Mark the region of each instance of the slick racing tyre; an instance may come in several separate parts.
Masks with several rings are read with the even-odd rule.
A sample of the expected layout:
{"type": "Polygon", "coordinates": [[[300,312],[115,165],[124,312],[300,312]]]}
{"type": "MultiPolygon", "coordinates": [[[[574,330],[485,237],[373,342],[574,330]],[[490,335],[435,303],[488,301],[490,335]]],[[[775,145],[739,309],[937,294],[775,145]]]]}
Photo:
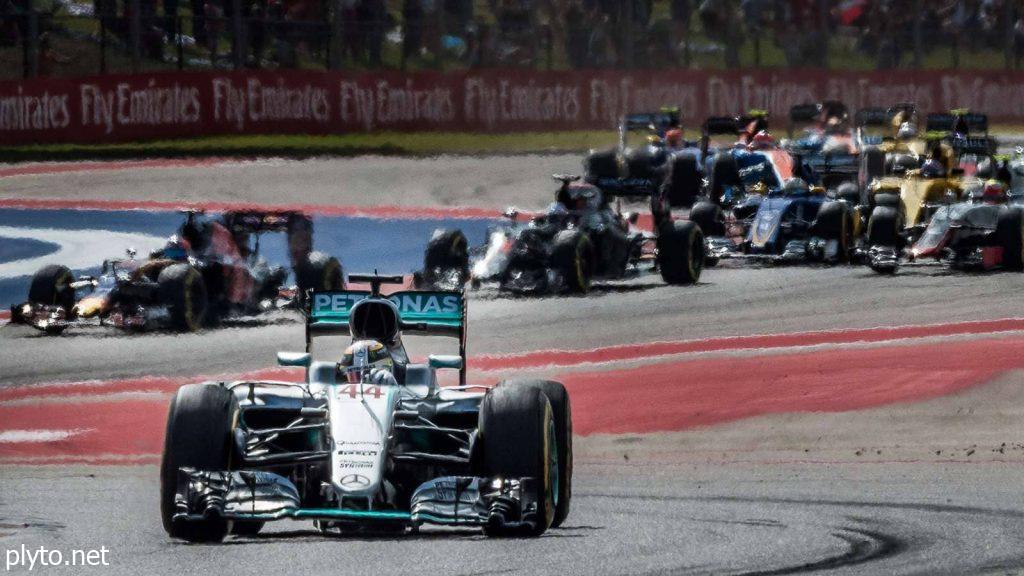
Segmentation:
{"type": "Polygon", "coordinates": [[[315,251],[310,253],[305,261],[297,265],[295,271],[297,288],[298,292],[297,297],[300,307],[304,309],[306,295],[309,290],[342,290],[345,286],[343,269],[340,262],[337,258],[321,252],[315,251]]]}
{"type": "Polygon", "coordinates": [[[738,167],[734,156],[730,152],[718,153],[713,159],[711,173],[709,181],[710,197],[712,203],[720,204],[723,195],[726,187],[731,186],[737,186],[741,184],[738,167]]]}
{"type": "Polygon", "coordinates": [[[699,202],[693,205],[689,215],[689,220],[697,224],[705,236],[724,236],[726,232],[725,215],[721,208],[716,204],[709,202],[699,202]]]}
{"type": "Polygon", "coordinates": [[[439,282],[452,281],[458,286],[462,286],[469,278],[469,256],[468,241],[461,230],[453,229],[438,229],[433,234],[425,250],[424,259],[423,279],[430,285],[434,285],[439,282]]]}
{"type": "Polygon", "coordinates": [[[551,259],[552,268],[561,274],[564,281],[566,292],[583,294],[589,291],[594,265],[594,251],[592,242],[587,234],[577,229],[559,231],[554,238],[551,259]]]}
{"type": "Polygon", "coordinates": [[[658,159],[645,148],[639,148],[627,151],[625,159],[629,178],[634,179],[645,179],[657,183],[660,178],[661,167],[656,165],[658,159]]]}
{"type": "Polygon", "coordinates": [[[835,190],[835,195],[836,199],[848,202],[851,207],[859,205],[861,202],[861,193],[856,183],[850,181],[846,181],[838,185],[835,190]]]}
{"type": "Polygon", "coordinates": [[[693,284],[699,280],[704,265],[705,255],[704,236],[700,229],[693,221],[671,221],[662,225],[657,238],[658,262],[663,280],[670,284],[693,284]]]}
{"type": "Polygon", "coordinates": [[[672,208],[692,206],[701,189],[702,179],[698,169],[697,158],[691,154],[682,154],[671,157],[663,188],[672,208]]]}
{"type": "Polygon", "coordinates": [[[75,291],[71,286],[74,281],[74,277],[70,269],[62,265],[51,264],[41,268],[33,275],[29,289],[28,300],[32,304],[53,305],[62,307],[65,311],[70,312],[75,303],[75,291]]]}
{"type": "Polygon", "coordinates": [[[192,542],[216,542],[222,540],[228,532],[228,522],[218,516],[196,521],[173,520],[179,472],[180,467],[190,467],[197,470],[218,471],[228,470],[230,465],[232,421],[237,410],[237,401],[229,390],[216,383],[187,384],[178,390],[170,403],[160,474],[160,509],[164,529],[170,536],[192,542]]]}
{"type": "Polygon", "coordinates": [[[586,157],[584,161],[585,174],[586,178],[589,182],[595,182],[600,179],[611,178],[609,179],[619,178],[620,172],[618,158],[615,150],[607,150],[605,151],[591,151],[586,157]]]}
{"type": "Polygon", "coordinates": [[[183,331],[196,331],[202,328],[205,320],[208,306],[208,297],[206,287],[202,276],[198,270],[188,264],[180,263],[165,267],[160,273],[157,280],[159,299],[161,303],[167,306],[172,328],[183,331]]]}
{"type": "Polygon", "coordinates": [[[550,402],[554,415],[557,444],[558,467],[555,514],[551,527],[558,527],[564,522],[570,510],[573,468],[573,446],[571,406],[568,394],[564,386],[558,382],[546,380],[509,380],[499,384],[506,386],[524,386],[536,388],[542,391],[550,402]]]}
{"type": "Polygon", "coordinates": [[[872,181],[885,175],[886,159],[886,155],[884,151],[874,146],[870,146],[861,151],[860,157],[860,165],[858,171],[858,183],[861,194],[860,204],[867,204],[867,190],[872,181]]]}
{"type": "Polygon", "coordinates": [[[889,206],[878,206],[872,212],[867,225],[867,242],[869,246],[899,247],[901,225],[897,208],[889,206]]]}
{"type": "Polygon", "coordinates": [[[1003,249],[1003,266],[1009,270],[1024,271],[1024,211],[1018,207],[1009,207],[999,215],[996,234],[999,244],[1003,249]]]}
{"type": "Polygon", "coordinates": [[[838,256],[840,261],[848,261],[853,242],[852,236],[854,227],[853,212],[850,206],[847,202],[837,200],[824,203],[820,208],[814,222],[813,227],[815,234],[826,240],[838,240],[838,256]]]}
{"type": "Polygon", "coordinates": [[[482,471],[485,477],[520,478],[532,478],[537,509],[534,526],[512,529],[503,525],[499,517],[492,517],[484,530],[490,536],[520,535],[539,536],[553,523],[556,513],[556,493],[559,480],[556,423],[551,403],[539,387],[515,385],[501,385],[491,390],[481,401],[479,421],[479,438],[483,440],[482,471]]]}

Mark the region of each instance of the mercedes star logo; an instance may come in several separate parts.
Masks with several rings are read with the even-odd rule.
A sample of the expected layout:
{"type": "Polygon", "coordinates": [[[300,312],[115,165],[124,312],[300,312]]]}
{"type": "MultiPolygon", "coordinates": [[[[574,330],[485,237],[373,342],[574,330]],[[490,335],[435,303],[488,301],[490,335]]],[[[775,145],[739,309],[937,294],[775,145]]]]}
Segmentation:
{"type": "Polygon", "coordinates": [[[363,476],[356,474],[345,475],[340,481],[341,486],[369,486],[370,480],[363,476]]]}

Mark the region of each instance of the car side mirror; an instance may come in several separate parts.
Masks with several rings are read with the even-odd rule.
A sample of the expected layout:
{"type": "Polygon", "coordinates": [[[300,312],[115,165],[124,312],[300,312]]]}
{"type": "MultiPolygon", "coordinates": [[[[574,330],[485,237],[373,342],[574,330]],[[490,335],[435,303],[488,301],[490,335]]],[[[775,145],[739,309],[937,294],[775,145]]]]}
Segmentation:
{"type": "Polygon", "coordinates": [[[277,362],[280,366],[301,367],[309,367],[311,362],[311,356],[309,353],[299,352],[277,352],[277,362]]]}
{"type": "Polygon", "coordinates": [[[453,355],[430,355],[428,358],[429,367],[436,369],[463,369],[463,360],[461,356],[453,355]]]}

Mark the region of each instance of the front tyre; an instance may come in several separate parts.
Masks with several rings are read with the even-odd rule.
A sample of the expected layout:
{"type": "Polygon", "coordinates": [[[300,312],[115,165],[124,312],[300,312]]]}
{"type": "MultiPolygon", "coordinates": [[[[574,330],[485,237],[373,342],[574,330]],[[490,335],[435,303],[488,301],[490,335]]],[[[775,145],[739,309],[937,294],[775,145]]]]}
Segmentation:
{"type": "Polygon", "coordinates": [[[486,394],[480,405],[479,438],[483,441],[482,470],[485,477],[520,478],[534,478],[534,497],[537,507],[533,527],[525,526],[519,529],[509,529],[499,521],[488,524],[484,531],[491,536],[522,535],[539,536],[551,526],[556,516],[556,496],[558,481],[558,461],[556,424],[551,403],[538,386],[499,385],[486,394]]]}
{"type": "Polygon", "coordinates": [[[901,225],[899,211],[895,206],[879,205],[872,211],[867,223],[867,245],[872,246],[880,246],[898,248],[900,243],[900,231],[901,225]]]}
{"type": "Polygon", "coordinates": [[[577,229],[559,231],[554,238],[551,259],[552,268],[562,276],[566,291],[571,293],[584,294],[589,291],[594,267],[594,252],[593,245],[588,235],[577,229]]]}
{"type": "Polygon", "coordinates": [[[827,240],[835,240],[838,244],[838,251],[837,255],[840,261],[848,261],[853,242],[853,212],[848,203],[840,200],[825,202],[819,210],[813,226],[814,232],[821,238],[827,240]]]}
{"type": "Polygon", "coordinates": [[[572,490],[573,457],[572,417],[569,396],[564,386],[560,382],[545,380],[509,380],[499,384],[505,386],[525,386],[539,389],[548,398],[554,414],[558,465],[555,514],[551,526],[553,528],[560,526],[569,514],[572,490]]]}
{"type": "Polygon", "coordinates": [[[663,224],[657,238],[657,256],[659,267],[663,279],[667,284],[682,285],[695,283],[699,280],[704,264],[706,248],[702,231],[693,221],[671,221],[663,224]]]}
{"type": "Polygon", "coordinates": [[[75,303],[75,291],[72,285],[74,277],[70,269],[63,265],[51,264],[41,268],[33,275],[29,289],[28,300],[32,304],[53,305],[59,306],[69,313],[75,303]]]}
{"type": "Polygon", "coordinates": [[[193,332],[202,328],[205,320],[208,307],[208,296],[204,279],[198,270],[188,264],[180,263],[168,266],[161,271],[157,279],[160,302],[167,306],[171,324],[174,329],[193,332]]]}
{"type": "Polygon", "coordinates": [[[160,474],[160,511],[164,529],[171,537],[193,542],[218,542],[228,534],[228,521],[218,516],[196,521],[173,520],[179,468],[186,467],[209,471],[224,471],[229,469],[231,448],[232,420],[237,409],[237,402],[230,391],[216,383],[187,384],[178,390],[170,403],[160,474]]]}
{"type": "Polygon", "coordinates": [[[725,236],[726,232],[725,214],[721,207],[716,204],[709,202],[704,201],[695,203],[689,214],[689,220],[697,224],[705,236],[725,236]]]}

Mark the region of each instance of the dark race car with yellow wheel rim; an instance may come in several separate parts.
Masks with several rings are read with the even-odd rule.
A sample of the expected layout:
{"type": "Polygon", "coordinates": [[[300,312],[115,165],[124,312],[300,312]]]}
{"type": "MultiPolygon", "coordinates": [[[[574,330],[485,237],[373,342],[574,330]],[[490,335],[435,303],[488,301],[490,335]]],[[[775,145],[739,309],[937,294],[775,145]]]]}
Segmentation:
{"type": "Polygon", "coordinates": [[[301,304],[307,291],[344,288],[343,270],[337,258],[312,250],[312,223],[309,217],[297,212],[230,211],[214,216],[188,210],[184,222],[163,248],[150,254],[148,258],[137,258],[130,249],[126,258],[105,261],[99,275],[76,278],[68,266],[48,265],[38,270],[32,278],[27,301],[12,307],[12,322],[26,324],[50,334],[59,334],[69,326],[79,324],[98,324],[133,330],[164,328],[182,331],[196,331],[225,317],[258,313],[269,309],[301,304]],[[283,232],[287,235],[290,263],[297,284],[294,288],[284,285],[289,276],[287,268],[270,264],[260,257],[259,235],[268,232],[283,232]]]}
{"type": "Polygon", "coordinates": [[[555,201],[544,214],[524,219],[513,209],[506,212],[507,221],[491,228],[482,246],[467,250],[468,242],[460,230],[437,230],[426,249],[420,280],[427,286],[457,288],[469,280],[474,285],[493,284],[502,290],[521,293],[587,293],[593,280],[613,280],[638,275],[644,261],[655,264],[668,284],[691,284],[698,281],[704,266],[705,251],[703,234],[698,224],[655,217],[655,232],[639,230],[635,225],[639,217],[634,213],[623,213],[612,207],[604,190],[596,185],[578,181],[578,177],[557,175],[555,179],[561,182],[555,201]]]}

